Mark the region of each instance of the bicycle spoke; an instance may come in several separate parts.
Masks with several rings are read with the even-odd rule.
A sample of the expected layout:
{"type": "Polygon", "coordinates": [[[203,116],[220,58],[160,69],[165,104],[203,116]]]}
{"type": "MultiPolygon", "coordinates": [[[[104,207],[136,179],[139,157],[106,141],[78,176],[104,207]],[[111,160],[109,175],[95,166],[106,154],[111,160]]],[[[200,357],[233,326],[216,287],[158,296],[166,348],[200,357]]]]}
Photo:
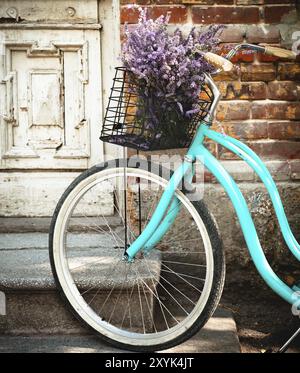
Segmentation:
{"type": "MultiPolygon", "coordinates": [[[[119,262],[116,262],[116,263],[113,267],[113,268],[110,273],[106,275],[105,281],[107,280],[110,275],[111,278],[111,276],[115,271],[116,267],[117,269],[117,264],[119,262]]],[[[93,297],[88,303],[88,305],[91,305],[93,301],[99,293],[100,291],[100,287],[99,287],[96,292],[96,293],[93,297]]],[[[107,297],[105,301],[104,304],[107,300],[107,297]]],[[[104,305],[103,303],[102,308],[104,305]]],[[[94,289],[96,287],[95,285],[94,289]]],[[[113,290],[112,288],[111,292],[113,290]]],[[[101,312],[100,310],[99,312],[101,312]]],[[[115,285],[114,286],[115,288],[115,285]]]]}
{"type": "MultiPolygon", "coordinates": [[[[167,253],[168,255],[171,254],[176,254],[176,256],[185,256],[185,258],[187,254],[204,254],[204,255],[207,253],[200,251],[182,251],[184,252],[176,251],[169,251],[168,249],[167,253]]],[[[164,246],[163,242],[161,245],[157,245],[156,247],[157,249],[165,247],[164,246]]]]}
{"type": "Polygon", "coordinates": [[[164,260],[165,263],[180,264],[190,266],[202,267],[206,267],[207,266],[199,264],[191,263],[182,262],[174,261],[164,260]]]}
{"type": "MultiPolygon", "coordinates": [[[[178,239],[178,237],[180,237],[185,233],[189,232],[193,229],[196,228],[192,226],[192,227],[189,228],[183,231],[182,231],[178,234],[173,237],[172,236],[172,241],[174,241],[174,239],[178,239]]],[[[167,244],[167,243],[171,242],[171,240],[169,241],[164,242],[167,244]]]]}
{"type": "Polygon", "coordinates": [[[176,272],[172,270],[167,266],[163,263],[161,264],[166,267],[168,269],[174,274],[178,277],[180,278],[186,283],[192,287],[200,293],[201,293],[201,291],[189,282],[186,280],[180,275],[176,272]]]}
{"type": "Polygon", "coordinates": [[[76,269],[82,268],[88,265],[89,264],[93,264],[98,263],[104,260],[103,259],[103,258],[98,259],[100,258],[93,260],[91,261],[78,266],[70,268],[70,270],[74,271],[76,269]]]}
{"type": "MultiPolygon", "coordinates": [[[[182,276],[191,278],[202,281],[204,281],[206,280],[198,277],[197,277],[185,274],[179,273],[177,272],[178,274],[182,276]]],[[[172,272],[164,269],[161,269],[162,272],[166,272],[172,274],[173,274],[172,272]]]]}
{"type": "MultiPolygon", "coordinates": [[[[124,287],[124,283],[126,282],[123,281],[117,300],[114,305],[113,309],[110,315],[110,317],[108,321],[109,322],[111,321],[111,317],[112,318],[115,311],[117,305],[119,301],[122,291],[124,287]]],[[[125,279],[127,279],[128,267],[125,262],[122,264],[126,266],[125,279]]]]}
{"type": "MultiPolygon", "coordinates": [[[[114,202],[114,206],[117,211],[119,214],[121,218],[124,225],[125,225],[125,221],[123,215],[120,211],[120,207],[119,209],[115,203],[114,202]]],[[[134,233],[132,231],[129,225],[130,224],[127,224],[130,232],[134,238],[135,240],[136,238],[136,237],[134,233]]],[[[115,197],[119,206],[120,206],[119,200],[117,196],[117,193],[115,193],[115,197]]]]}
{"type": "MultiPolygon", "coordinates": [[[[118,242],[116,238],[116,236],[109,225],[106,218],[105,219],[104,215],[101,214],[106,223],[107,227],[108,227],[110,232],[111,232],[111,236],[113,237],[115,241],[117,246],[118,246],[118,242]]],[[[123,243],[125,242],[120,239],[123,243]]],[[[117,238],[119,238],[118,235],[117,238]]]]}
{"type": "Polygon", "coordinates": [[[177,300],[166,288],[163,284],[162,286],[162,284],[160,281],[159,286],[161,286],[165,291],[173,300],[185,313],[186,315],[190,315],[189,314],[186,310],[177,300]]]}
{"type": "Polygon", "coordinates": [[[140,285],[138,282],[138,288],[139,300],[141,312],[142,323],[143,325],[143,330],[144,334],[146,334],[146,330],[145,326],[144,317],[142,304],[140,290],[140,285]]]}
{"type": "MultiPolygon", "coordinates": [[[[152,280],[152,285],[155,290],[156,298],[158,301],[160,309],[164,319],[165,324],[166,324],[168,330],[170,328],[165,315],[164,311],[162,307],[162,305],[157,292],[153,279],[152,280]]],[[[148,259],[144,259],[144,263],[146,264],[148,271],[151,277],[151,273],[148,263],[148,259]]]]}
{"type": "Polygon", "coordinates": [[[158,194],[160,189],[158,189],[157,193],[156,191],[155,199],[154,197],[151,205],[151,208],[149,210],[144,224],[143,228],[144,230],[147,225],[151,215],[150,214],[154,211],[154,207],[158,199],[158,194]]]}
{"type": "Polygon", "coordinates": [[[160,277],[166,282],[179,293],[194,305],[196,304],[188,297],[177,288],[171,283],[163,276],[160,273],[160,277]]]}
{"type": "MultiPolygon", "coordinates": [[[[149,304],[147,295],[144,288],[144,286],[142,283],[142,287],[144,295],[148,309],[149,314],[152,322],[152,324],[154,328],[155,332],[157,332],[157,330],[153,317],[149,304]]],[[[139,273],[139,270],[137,266],[137,270],[139,273]]]]}
{"type": "MultiPolygon", "coordinates": [[[[85,227],[90,227],[88,228],[98,233],[106,235],[110,238],[111,236],[109,233],[99,226],[93,226],[93,227],[82,224],[79,224],[80,226],[85,227]]],[[[119,236],[118,239],[123,242],[119,236]]],[[[86,219],[89,219],[89,217],[85,216],[86,219]]]]}
{"type": "Polygon", "coordinates": [[[127,291],[127,304],[124,315],[123,314],[122,324],[121,322],[121,327],[122,327],[124,322],[127,311],[128,308],[129,312],[129,324],[131,329],[132,327],[131,313],[130,308],[130,302],[132,298],[132,296],[134,289],[136,280],[135,280],[131,290],[130,296],[128,296],[129,292],[128,288],[126,289],[127,291]]]}
{"type": "Polygon", "coordinates": [[[147,282],[146,284],[142,278],[141,280],[153,295],[159,302],[161,302],[161,304],[171,317],[178,323],[180,322],[175,318],[175,317],[161,301],[160,301],[159,297],[157,298],[155,294],[152,290],[148,285],[147,282]]]}

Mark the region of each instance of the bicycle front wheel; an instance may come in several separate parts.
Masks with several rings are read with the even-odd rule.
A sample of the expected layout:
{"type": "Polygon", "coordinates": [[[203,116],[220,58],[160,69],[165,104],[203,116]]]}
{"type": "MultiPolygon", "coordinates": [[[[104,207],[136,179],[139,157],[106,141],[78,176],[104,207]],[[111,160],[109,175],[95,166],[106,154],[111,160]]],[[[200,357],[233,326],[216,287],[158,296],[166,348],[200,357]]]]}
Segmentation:
{"type": "MultiPolygon", "coordinates": [[[[49,239],[51,265],[58,286],[64,299],[71,307],[74,314],[102,338],[117,347],[137,351],[152,351],[166,349],[185,341],[202,327],[215,310],[223,288],[225,268],[222,245],[215,223],[202,201],[191,202],[183,191],[176,190],[175,195],[181,208],[169,230],[149,252],[139,252],[133,262],[124,261],[124,251],[141,233],[149,221],[164,191],[168,184],[168,180],[162,177],[162,168],[141,160],[137,166],[128,166],[127,160],[118,160],[96,166],[81,174],[69,187],[63,195],[57,206],[52,220],[49,239]]],[[[167,211],[166,218],[171,211],[167,211]]]]}

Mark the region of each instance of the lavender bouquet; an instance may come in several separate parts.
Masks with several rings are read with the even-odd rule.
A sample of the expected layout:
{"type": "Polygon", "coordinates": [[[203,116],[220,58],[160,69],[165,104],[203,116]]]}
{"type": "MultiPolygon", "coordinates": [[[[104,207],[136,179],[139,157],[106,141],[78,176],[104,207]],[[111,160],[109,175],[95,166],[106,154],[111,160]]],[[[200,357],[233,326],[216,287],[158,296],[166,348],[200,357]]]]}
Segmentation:
{"type": "Polygon", "coordinates": [[[192,28],[188,35],[184,37],[182,32],[177,28],[172,34],[167,31],[170,15],[162,16],[155,20],[147,18],[147,11],[139,8],[140,13],[138,25],[132,30],[125,26],[126,39],[122,49],[122,61],[124,66],[130,74],[130,78],[137,90],[137,106],[136,119],[146,130],[149,139],[151,139],[151,133],[155,133],[156,140],[162,137],[163,141],[171,144],[173,139],[181,139],[182,143],[186,143],[187,137],[191,136],[189,129],[189,123],[202,109],[199,97],[204,80],[204,73],[211,73],[214,69],[203,57],[204,53],[215,49],[219,41],[216,36],[223,26],[212,26],[201,33],[192,28]]]}

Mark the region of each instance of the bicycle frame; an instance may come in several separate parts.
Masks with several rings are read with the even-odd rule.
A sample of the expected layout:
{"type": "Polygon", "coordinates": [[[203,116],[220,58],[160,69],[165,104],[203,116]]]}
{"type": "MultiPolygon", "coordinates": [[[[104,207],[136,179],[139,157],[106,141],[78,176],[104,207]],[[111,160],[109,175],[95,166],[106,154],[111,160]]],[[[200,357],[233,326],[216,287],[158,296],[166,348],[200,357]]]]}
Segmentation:
{"type": "Polygon", "coordinates": [[[217,159],[203,145],[204,138],[209,138],[233,152],[246,162],[257,174],[264,184],[271,198],[284,239],[294,256],[300,261],[300,245],[296,240],[290,228],[278,190],[267,168],[258,156],[247,146],[241,142],[229,136],[212,131],[207,124],[204,122],[199,124],[195,137],[182,164],[173,174],[149,222],[139,237],[126,250],[128,260],[134,260],[135,255],[141,250],[145,252],[151,250],[160,240],[173,223],[180,209],[180,204],[175,194],[176,189],[184,179],[190,182],[194,174],[193,162],[197,159],[203,161],[204,165],[216,178],[223,187],[232,202],[236,212],[252,259],[258,271],[269,287],[290,304],[294,304],[300,300],[299,290],[296,286],[292,288],[287,285],[274,273],[265,256],[258,237],[256,229],[244,197],[234,180],[217,159]]]}

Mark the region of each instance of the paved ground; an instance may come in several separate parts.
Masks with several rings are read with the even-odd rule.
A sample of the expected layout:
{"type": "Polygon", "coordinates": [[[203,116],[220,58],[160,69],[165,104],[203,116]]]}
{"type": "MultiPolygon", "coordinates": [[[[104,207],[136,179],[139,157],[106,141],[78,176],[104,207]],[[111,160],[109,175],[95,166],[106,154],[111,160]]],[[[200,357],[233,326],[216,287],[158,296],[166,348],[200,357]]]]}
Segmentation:
{"type": "MultiPolygon", "coordinates": [[[[65,353],[101,353],[110,352],[121,353],[125,351],[114,348],[104,343],[98,338],[93,336],[77,335],[65,335],[57,336],[53,335],[47,336],[32,336],[28,337],[20,336],[0,336],[0,353],[65,353]]],[[[240,347],[236,331],[235,323],[230,312],[226,310],[219,309],[213,318],[211,318],[204,328],[192,338],[185,343],[163,352],[180,353],[205,353],[209,352],[216,353],[240,353],[240,347]]]]}

